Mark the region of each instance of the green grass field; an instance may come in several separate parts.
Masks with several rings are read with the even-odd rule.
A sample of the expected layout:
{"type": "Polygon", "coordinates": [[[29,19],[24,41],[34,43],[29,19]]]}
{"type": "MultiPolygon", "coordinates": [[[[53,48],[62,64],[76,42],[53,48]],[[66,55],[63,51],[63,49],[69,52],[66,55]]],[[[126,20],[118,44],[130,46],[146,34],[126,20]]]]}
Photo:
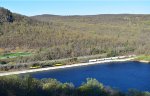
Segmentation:
{"type": "Polygon", "coordinates": [[[32,54],[33,53],[23,52],[19,52],[15,53],[9,53],[1,55],[0,54],[0,59],[3,59],[14,58],[22,56],[31,56],[32,54]]]}
{"type": "Polygon", "coordinates": [[[141,60],[150,61],[150,55],[141,55],[136,58],[137,60],[141,60]]]}

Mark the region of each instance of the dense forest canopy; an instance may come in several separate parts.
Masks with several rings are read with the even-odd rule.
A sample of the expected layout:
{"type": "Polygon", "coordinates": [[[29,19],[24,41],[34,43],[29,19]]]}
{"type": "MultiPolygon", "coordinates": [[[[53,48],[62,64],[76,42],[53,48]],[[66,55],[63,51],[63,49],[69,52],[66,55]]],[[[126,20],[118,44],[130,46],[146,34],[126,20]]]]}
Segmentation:
{"type": "Polygon", "coordinates": [[[57,79],[53,79],[47,78],[49,79],[43,79],[39,80],[31,77],[29,76],[8,76],[4,77],[0,77],[0,95],[5,96],[150,96],[150,93],[148,92],[142,92],[135,90],[132,89],[125,93],[126,92],[121,92],[117,90],[107,86],[107,87],[105,86],[101,83],[95,79],[89,78],[87,78],[86,82],[85,82],[78,87],[76,87],[71,83],[62,83],[56,80],[57,79]]]}
{"type": "Polygon", "coordinates": [[[104,14],[100,15],[78,16],[65,16],[49,15],[47,14],[43,15],[39,15],[30,17],[14,13],[4,8],[0,8],[0,49],[8,49],[12,50],[17,48],[28,49],[33,49],[37,50],[46,49],[46,52],[40,52],[46,56],[46,58],[52,59],[56,59],[70,57],[89,55],[99,54],[106,53],[112,53],[120,55],[123,54],[129,54],[133,53],[140,54],[150,54],[150,37],[149,39],[150,33],[150,15],[126,14],[104,14]]]}

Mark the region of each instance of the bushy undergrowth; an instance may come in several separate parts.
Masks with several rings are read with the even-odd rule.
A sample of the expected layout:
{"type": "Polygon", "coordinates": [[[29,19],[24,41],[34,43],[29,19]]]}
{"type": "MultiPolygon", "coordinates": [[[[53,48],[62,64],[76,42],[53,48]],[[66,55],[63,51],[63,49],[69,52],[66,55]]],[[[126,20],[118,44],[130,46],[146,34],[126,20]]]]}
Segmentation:
{"type": "Polygon", "coordinates": [[[131,90],[126,93],[123,93],[117,90],[110,88],[106,88],[103,84],[99,82],[95,79],[89,78],[86,79],[88,80],[81,85],[82,86],[76,87],[71,83],[62,83],[58,81],[55,79],[46,79],[38,80],[29,76],[19,76],[21,77],[15,76],[6,76],[4,77],[0,77],[0,96],[150,96],[150,93],[148,92],[142,92],[134,90],[131,90]]]}

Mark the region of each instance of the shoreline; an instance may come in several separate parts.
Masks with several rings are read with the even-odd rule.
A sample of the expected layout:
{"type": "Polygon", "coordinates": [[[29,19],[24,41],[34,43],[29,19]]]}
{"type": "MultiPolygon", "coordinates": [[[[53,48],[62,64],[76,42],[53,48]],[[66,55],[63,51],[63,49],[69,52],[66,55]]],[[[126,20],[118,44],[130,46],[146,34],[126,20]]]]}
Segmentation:
{"type": "Polygon", "coordinates": [[[60,69],[74,67],[80,66],[84,66],[96,64],[104,63],[115,62],[119,62],[130,61],[136,58],[134,57],[132,58],[118,59],[114,60],[110,60],[100,61],[94,62],[80,63],[69,65],[60,66],[52,67],[43,68],[35,69],[25,70],[21,71],[9,72],[0,73],[0,76],[14,75],[28,73],[37,72],[51,70],[60,69]]]}
{"type": "Polygon", "coordinates": [[[150,63],[150,61],[142,60],[138,60],[138,62],[145,63],[150,63]]]}

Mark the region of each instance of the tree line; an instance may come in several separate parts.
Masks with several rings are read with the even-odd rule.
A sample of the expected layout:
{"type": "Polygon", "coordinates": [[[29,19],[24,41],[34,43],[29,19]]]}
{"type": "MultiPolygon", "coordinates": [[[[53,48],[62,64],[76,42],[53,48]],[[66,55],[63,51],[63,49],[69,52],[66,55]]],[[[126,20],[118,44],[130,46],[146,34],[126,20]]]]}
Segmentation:
{"type": "Polygon", "coordinates": [[[0,95],[3,96],[150,96],[150,93],[148,92],[142,92],[134,90],[130,90],[126,93],[124,93],[118,90],[113,89],[109,87],[106,87],[101,83],[95,79],[89,78],[87,78],[86,82],[85,82],[78,87],[76,87],[71,83],[62,83],[56,80],[57,79],[53,79],[47,78],[49,79],[43,79],[39,80],[31,77],[32,76],[19,76],[13,75],[15,76],[10,76],[0,77],[0,95]]]}

